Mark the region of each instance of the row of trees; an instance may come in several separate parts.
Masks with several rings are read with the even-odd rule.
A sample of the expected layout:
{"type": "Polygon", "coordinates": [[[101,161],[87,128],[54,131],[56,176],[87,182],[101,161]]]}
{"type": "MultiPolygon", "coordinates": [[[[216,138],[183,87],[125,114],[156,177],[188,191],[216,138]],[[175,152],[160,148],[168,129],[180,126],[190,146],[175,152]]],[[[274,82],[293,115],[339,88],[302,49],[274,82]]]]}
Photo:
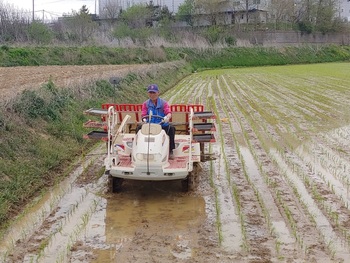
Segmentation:
{"type": "MultiPolygon", "coordinates": [[[[219,35],[226,32],[225,27],[219,27],[219,22],[224,13],[231,10],[232,14],[246,14],[246,21],[234,20],[228,28],[232,31],[238,23],[244,23],[244,29],[251,28],[255,30],[260,21],[251,19],[251,11],[263,4],[262,0],[245,0],[241,1],[217,0],[186,0],[180,5],[177,14],[172,14],[166,6],[156,6],[151,2],[145,5],[134,5],[124,10],[112,5],[105,8],[109,18],[105,20],[97,20],[84,5],[79,11],[75,11],[47,25],[39,20],[32,21],[30,13],[15,9],[0,2],[0,42],[33,42],[47,44],[56,41],[64,42],[81,43],[97,39],[102,39],[102,35],[110,40],[117,39],[130,38],[134,42],[140,41],[144,42],[153,35],[159,36],[171,41],[176,41],[177,36],[173,33],[174,27],[181,25],[190,28],[195,28],[195,32],[199,32],[212,43],[221,39],[219,35]],[[204,17],[208,22],[206,27],[198,31],[198,17],[204,17]]],[[[276,30],[281,25],[289,24],[291,29],[298,29],[303,32],[310,33],[317,31],[325,33],[330,32],[340,32],[345,30],[347,24],[337,16],[338,0],[300,0],[296,3],[292,0],[272,0],[264,8],[268,10],[264,28],[271,24],[276,30]]],[[[225,42],[234,43],[232,39],[225,42]]]]}
{"type": "MultiPolygon", "coordinates": [[[[200,14],[208,14],[208,20],[212,25],[216,24],[223,12],[231,9],[233,13],[240,14],[245,13],[245,19],[244,23],[248,23],[252,21],[261,22],[255,19],[253,15],[248,14],[255,9],[264,9],[267,13],[267,23],[281,24],[288,23],[298,26],[299,30],[309,33],[316,31],[324,33],[330,32],[343,31],[346,21],[340,17],[340,0],[273,0],[269,1],[259,0],[246,0],[236,1],[214,0],[185,0],[183,4],[179,6],[179,10],[176,15],[179,20],[184,20],[190,25],[194,25],[196,17],[200,14]]],[[[240,23],[240,19],[235,19],[234,23],[240,23]]]]}
{"type": "Polygon", "coordinates": [[[44,44],[48,44],[55,40],[64,42],[67,41],[80,43],[89,40],[98,29],[98,23],[95,22],[85,5],[78,11],[74,11],[61,19],[58,20],[51,23],[45,23],[39,19],[33,21],[30,13],[23,10],[14,9],[11,5],[0,3],[0,43],[15,42],[20,43],[27,42],[31,42],[44,44]]]}
{"type": "Polygon", "coordinates": [[[291,18],[291,22],[296,23],[301,31],[309,33],[316,31],[324,33],[333,32],[339,32],[344,31],[348,22],[340,16],[341,9],[340,5],[342,0],[301,0],[297,1],[285,0],[272,0],[271,7],[272,12],[275,16],[276,22],[283,21],[286,15],[291,18]]]}

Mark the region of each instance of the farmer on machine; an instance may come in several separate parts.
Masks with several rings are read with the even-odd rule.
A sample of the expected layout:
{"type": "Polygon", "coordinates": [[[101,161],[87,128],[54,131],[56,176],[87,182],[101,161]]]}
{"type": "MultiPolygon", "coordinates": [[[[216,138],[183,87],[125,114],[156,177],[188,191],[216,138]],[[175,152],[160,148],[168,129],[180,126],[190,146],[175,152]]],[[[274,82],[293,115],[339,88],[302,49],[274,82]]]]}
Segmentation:
{"type": "MultiPolygon", "coordinates": [[[[169,103],[165,100],[159,97],[160,91],[159,93],[159,88],[156,84],[152,84],[148,86],[147,91],[149,99],[145,101],[142,105],[142,119],[145,123],[147,120],[143,118],[150,115],[150,112],[152,112],[152,115],[157,115],[163,117],[163,122],[161,123],[162,129],[166,132],[169,137],[170,144],[169,151],[170,153],[169,158],[174,159],[173,150],[175,147],[175,127],[174,127],[168,123],[172,115],[169,103]]],[[[151,123],[159,123],[159,119],[158,121],[157,118],[152,118],[148,121],[151,123]]]]}

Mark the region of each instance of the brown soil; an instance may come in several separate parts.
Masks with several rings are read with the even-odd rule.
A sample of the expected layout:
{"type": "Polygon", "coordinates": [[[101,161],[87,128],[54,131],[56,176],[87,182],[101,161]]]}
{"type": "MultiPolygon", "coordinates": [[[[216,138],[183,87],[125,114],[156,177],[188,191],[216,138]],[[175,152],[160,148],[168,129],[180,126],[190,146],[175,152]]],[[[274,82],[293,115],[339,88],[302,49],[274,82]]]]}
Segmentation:
{"type": "Polygon", "coordinates": [[[136,72],[145,71],[151,68],[152,66],[142,64],[144,65],[103,65],[81,66],[41,66],[19,67],[0,67],[0,92],[2,96],[2,99],[7,99],[19,93],[25,89],[36,89],[41,85],[48,82],[51,79],[58,87],[62,87],[89,82],[95,79],[104,79],[108,80],[112,77],[122,77],[131,72],[136,72]]]}

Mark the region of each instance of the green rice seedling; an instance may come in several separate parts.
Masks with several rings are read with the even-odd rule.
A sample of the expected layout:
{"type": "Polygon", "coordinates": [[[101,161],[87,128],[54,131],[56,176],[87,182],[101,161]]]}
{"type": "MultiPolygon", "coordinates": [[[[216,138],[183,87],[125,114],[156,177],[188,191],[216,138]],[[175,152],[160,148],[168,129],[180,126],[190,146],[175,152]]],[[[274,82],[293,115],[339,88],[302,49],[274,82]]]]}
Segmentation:
{"type": "MultiPolygon", "coordinates": [[[[246,168],[245,161],[242,155],[238,146],[239,144],[236,139],[234,135],[235,134],[233,130],[232,123],[229,121],[230,128],[233,135],[234,141],[235,141],[237,154],[241,160],[243,173],[247,181],[253,188],[258,201],[263,212],[269,229],[271,234],[274,232],[274,227],[272,226],[269,214],[258,190],[254,186],[251,181],[251,179],[248,175],[246,168]]],[[[247,143],[248,147],[253,154],[255,152],[250,142],[248,133],[245,132],[244,135],[245,140],[247,143]]],[[[253,155],[256,161],[259,158],[255,155],[253,155]]],[[[262,170],[261,167],[263,166],[259,165],[260,169],[258,170],[262,170]]],[[[224,111],[226,111],[225,108],[224,111]]],[[[278,241],[279,240],[275,241],[278,242],[278,241]]]]}

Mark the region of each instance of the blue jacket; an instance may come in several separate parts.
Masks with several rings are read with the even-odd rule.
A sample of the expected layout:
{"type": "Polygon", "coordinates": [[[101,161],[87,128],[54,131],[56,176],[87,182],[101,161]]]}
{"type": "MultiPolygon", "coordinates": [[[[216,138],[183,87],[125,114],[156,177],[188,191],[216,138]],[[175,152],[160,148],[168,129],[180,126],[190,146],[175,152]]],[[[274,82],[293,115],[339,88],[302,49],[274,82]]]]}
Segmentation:
{"type": "MultiPolygon", "coordinates": [[[[170,108],[168,102],[160,98],[158,98],[157,101],[157,105],[153,105],[155,104],[149,99],[143,103],[142,112],[142,116],[149,115],[152,110],[152,115],[157,115],[163,117],[164,117],[170,112],[170,108]]],[[[152,117],[150,121],[152,123],[157,123],[157,124],[161,122],[161,120],[160,118],[152,117]]],[[[162,123],[162,127],[166,127],[170,124],[168,123],[162,123]]]]}

